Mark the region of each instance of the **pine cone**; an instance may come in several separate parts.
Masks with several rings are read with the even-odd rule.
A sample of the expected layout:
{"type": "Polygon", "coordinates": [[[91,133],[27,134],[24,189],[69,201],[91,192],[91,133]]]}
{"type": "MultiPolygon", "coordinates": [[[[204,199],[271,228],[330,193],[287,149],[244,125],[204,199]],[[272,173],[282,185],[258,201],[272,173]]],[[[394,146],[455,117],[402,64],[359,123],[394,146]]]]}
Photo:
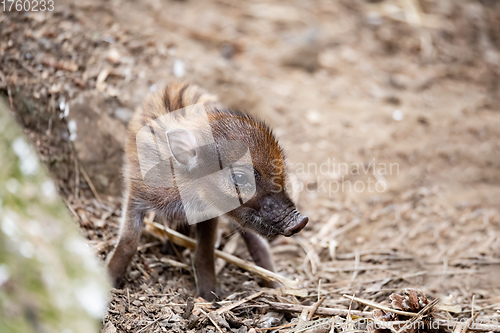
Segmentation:
{"type": "Polygon", "coordinates": [[[430,303],[425,294],[421,292],[417,292],[416,290],[412,289],[405,289],[404,296],[399,294],[394,293],[390,295],[391,304],[393,308],[402,311],[418,313],[422,309],[428,304],[430,303]]]}
{"type": "MultiPolygon", "coordinates": [[[[424,293],[411,289],[405,289],[404,293],[403,295],[395,293],[392,294],[388,297],[391,301],[391,307],[401,311],[417,313],[430,303],[424,293]]],[[[373,318],[377,321],[405,321],[411,318],[409,317],[377,309],[373,311],[373,318]]],[[[369,333],[389,333],[392,331],[378,326],[379,327],[374,326],[368,327],[369,333]]],[[[403,332],[410,333],[415,332],[414,328],[410,327],[403,332]]]]}

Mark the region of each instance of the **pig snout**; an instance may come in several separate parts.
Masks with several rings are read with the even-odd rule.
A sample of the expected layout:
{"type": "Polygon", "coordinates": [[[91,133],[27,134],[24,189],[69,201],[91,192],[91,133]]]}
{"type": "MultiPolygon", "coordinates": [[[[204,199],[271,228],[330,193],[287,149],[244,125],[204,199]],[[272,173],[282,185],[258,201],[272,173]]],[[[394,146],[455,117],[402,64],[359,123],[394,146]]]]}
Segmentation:
{"type": "Polygon", "coordinates": [[[307,224],[309,220],[308,217],[304,216],[297,212],[296,212],[293,219],[290,222],[283,232],[284,237],[289,237],[301,231],[307,224]]]}
{"type": "Polygon", "coordinates": [[[295,206],[290,199],[285,193],[274,193],[276,194],[269,195],[261,199],[260,204],[260,210],[259,215],[273,231],[273,236],[277,236],[279,234],[288,237],[301,231],[307,224],[309,220],[308,217],[304,216],[298,212],[295,206]]]}

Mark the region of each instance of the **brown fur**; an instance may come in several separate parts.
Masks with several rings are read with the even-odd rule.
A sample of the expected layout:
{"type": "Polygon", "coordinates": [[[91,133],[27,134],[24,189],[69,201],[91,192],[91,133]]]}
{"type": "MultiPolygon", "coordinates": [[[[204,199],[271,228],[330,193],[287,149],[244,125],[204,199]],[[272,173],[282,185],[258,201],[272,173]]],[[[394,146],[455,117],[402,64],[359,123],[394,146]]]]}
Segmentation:
{"type": "MultiPolygon", "coordinates": [[[[134,115],[129,125],[126,149],[126,164],[124,170],[126,185],[123,221],[118,244],[108,263],[109,274],[117,285],[136,250],[144,216],[148,210],[153,210],[170,219],[185,219],[183,207],[178,189],[190,185],[189,179],[174,178],[176,187],[159,187],[146,184],[142,178],[139,165],[136,136],[140,129],[167,113],[198,103],[204,103],[207,107],[208,119],[214,139],[219,146],[231,140],[242,141],[248,146],[256,176],[257,186],[256,194],[241,207],[226,214],[241,225],[241,231],[254,260],[263,267],[272,270],[273,266],[268,247],[265,241],[248,229],[269,237],[284,234],[288,236],[300,230],[307,223],[307,219],[298,213],[284,190],[285,184],[284,158],[282,150],[268,127],[262,122],[242,112],[225,109],[218,104],[216,97],[208,94],[196,86],[183,83],[171,85],[150,95],[139,110],[134,115]]],[[[201,296],[212,300],[215,290],[215,281],[213,248],[215,241],[217,218],[196,224],[198,245],[195,255],[195,263],[198,286],[201,296]]],[[[200,119],[188,119],[190,127],[197,128],[200,119]]],[[[212,192],[199,194],[209,202],[212,192]]],[[[225,155],[231,155],[232,151],[226,151],[225,155]]],[[[221,190],[224,191],[224,185],[220,184],[221,190]]]]}

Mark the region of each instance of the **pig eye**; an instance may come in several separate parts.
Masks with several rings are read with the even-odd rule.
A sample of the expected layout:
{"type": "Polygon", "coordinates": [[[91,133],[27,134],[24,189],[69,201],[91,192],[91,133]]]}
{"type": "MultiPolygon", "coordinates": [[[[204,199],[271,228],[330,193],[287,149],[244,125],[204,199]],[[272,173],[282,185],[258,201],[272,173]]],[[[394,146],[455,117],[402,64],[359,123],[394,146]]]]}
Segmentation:
{"type": "Polygon", "coordinates": [[[236,185],[240,187],[248,186],[251,185],[249,180],[246,174],[242,172],[234,172],[232,175],[233,180],[236,185]]]}

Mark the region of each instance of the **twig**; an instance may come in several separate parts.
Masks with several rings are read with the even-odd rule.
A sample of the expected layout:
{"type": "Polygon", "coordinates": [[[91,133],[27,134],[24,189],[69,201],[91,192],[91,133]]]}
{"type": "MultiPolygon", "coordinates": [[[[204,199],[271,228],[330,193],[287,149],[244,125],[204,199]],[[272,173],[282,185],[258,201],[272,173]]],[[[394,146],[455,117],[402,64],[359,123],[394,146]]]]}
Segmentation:
{"type": "Polygon", "coordinates": [[[307,321],[308,314],[310,310],[306,308],[303,308],[302,311],[298,317],[297,325],[296,328],[300,330],[301,330],[304,328],[305,324],[307,321]]]}
{"type": "MultiPolygon", "coordinates": [[[[352,320],[350,319],[352,319],[351,314],[353,299],[351,299],[351,301],[349,305],[348,312],[348,316],[346,317],[346,321],[348,324],[352,324],[352,320]]],[[[351,327],[350,327],[351,329],[353,328],[351,327]]],[[[354,299],[354,294],[353,297],[354,299]]]]}
{"type": "Polygon", "coordinates": [[[384,270],[394,270],[399,269],[402,267],[400,266],[383,265],[380,265],[376,266],[368,266],[346,267],[342,267],[338,268],[334,267],[327,267],[323,269],[323,272],[334,273],[346,272],[363,271],[384,270]]]}
{"type": "Polygon", "coordinates": [[[279,326],[266,328],[256,328],[256,330],[260,331],[275,330],[285,328],[286,328],[297,325],[295,324],[297,323],[291,323],[283,325],[279,326]]]}
{"type": "Polygon", "coordinates": [[[130,297],[129,288],[127,288],[127,305],[128,305],[127,309],[129,312],[131,308],[130,305],[130,297]]]}
{"type": "MultiPolygon", "coordinates": [[[[291,280],[261,267],[232,255],[216,250],[215,253],[216,257],[221,258],[233,264],[250,272],[254,273],[267,280],[279,282],[285,287],[284,292],[295,295],[303,295],[307,293],[305,290],[299,290],[299,280],[291,280]]],[[[195,240],[164,226],[146,219],[145,222],[147,232],[148,231],[154,236],[164,240],[169,240],[173,243],[180,246],[192,249],[195,249],[196,245],[196,241],[195,240]]]]}
{"type": "Polygon", "coordinates": [[[310,321],[313,316],[319,307],[324,301],[326,298],[326,296],[323,296],[319,301],[314,304],[312,308],[309,312],[307,316],[307,321],[310,321]]]}
{"type": "MultiPolygon", "coordinates": [[[[340,309],[327,308],[323,307],[318,307],[315,312],[315,313],[319,315],[332,316],[347,316],[350,314],[357,316],[357,317],[370,318],[372,317],[372,312],[360,311],[356,310],[340,309]]],[[[311,310],[313,306],[306,306],[294,304],[273,302],[267,301],[263,301],[267,304],[274,309],[293,312],[302,312],[304,308],[311,310]]]]}
{"type": "Polygon", "coordinates": [[[41,63],[45,66],[52,67],[58,70],[62,70],[67,71],[74,72],[78,70],[78,65],[75,63],[71,61],[58,61],[54,59],[48,58],[44,59],[42,59],[41,63]]]}
{"type": "Polygon", "coordinates": [[[320,301],[321,297],[320,298],[321,292],[321,279],[319,279],[318,282],[318,286],[317,290],[318,288],[318,293],[317,298],[318,296],[318,302],[320,301]]]}
{"type": "MultiPolygon", "coordinates": [[[[238,245],[239,233],[234,233],[236,234],[232,235],[225,245],[222,251],[227,253],[232,254],[234,253],[238,245]]],[[[221,259],[217,259],[216,264],[215,262],[216,269],[215,267],[216,275],[220,273],[225,266],[227,262],[221,259]]]]}
{"type": "Polygon", "coordinates": [[[358,269],[360,264],[360,255],[359,250],[356,250],[355,253],[355,262],[353,274],[351,278],[351,282],[355,282],[353,281],[357,278],[359,271],[358,269]]]}
{"type": "Polygon", "coordinates": [[[351,229],[360,224],[360,219],[356,218],[343,226],[344,227],[339,228],[328,237],[331,239],[332,239],[346,232],[351,229]]]}
{"type": "Polygon", "coordinates": [[[75,192],[74,194],[76,199],[80,198],[79,197],[80,181],[80,172],[78,172],[79,168],[79,165],[78,160],[75,155],[74,158],[75,176],[75,192]]]}
{"type": "Polygon", "coordinates": [[[416,317],[412,318],[406,322],[404,326],[398,330],[398,333],[404,332],[407,328],[411,327],[412,324],[417,321],[423,318],[427,313],[429,311],[439,302],[439,301],[438,297],[424,307],[423,309],[418,312],[416,317]]]}
{"type": "Polygon", "coordinates": [[[68,200],[64,198],[65,199],[63,199],[66,204],[66,205],[71,213],[76,219],[76,220],[80,220],[80,217],[73,208],[69,201],[68,200]]]}
{"type": "Polygon", "coordinates": [[[317,271],[317,268],[320,264],[320,259],[312,245],[305,239],[301,237],[296,237],[296,239],[298,243],[302,248],[306,254],[303,265],[304,269],[304,270],[307,274],[309,271],[306,266],[307,266],[307,262],[309,262],[311,267],[311,272],[312,276],[316,275],[317,271]]]}
{"type": "MultiPolygon", "coordinates": [[[[9,60],[17,62],[18,64],[32,75],[35,77],[39,78],[41,76],[35,70],[31,68],[27,65],[21,60],[12,56],[8,56],[4,59],[9,60]]],[[[46,85],[46,82],[42,80],[40,80],[40,83],[44,85],[46,85]]]]}
{"type": "Polygon", "coordinates": [[[202,313],[212,322],[219,332],[224,333],[214,319],[202,309],[200,308],[199,307],[199,311],[202,313]]]}
{"type": "Polygon", "coordinates": [[[370,307],[380,309],[388,312],[392,312],[398,314],[411,317],[416,317],[419,315],[415,313],[402,311],[390,308],[371,301],[358,298],[354,296],[348,295],[344,295],[342,296],[356,301],[363,304],[370,306],[370,307]]]}
{"type": "Polygon", "coordinates": [[[148,279],[149,279],[150,276],[144,269],[141,265],[137,265],[137,270],[141,272],[143,276],[147,277],[145,278],[148,279]]]}
{"type": "Polygon", "coordinates": [[[471,303],[471,317],[474,317],[474,304],[475,296],[473,293],[471,303]]]}
{"type": "MultiPolygon", "coordinates": [[[[93,184],[85,170],[82,166],[83,165],[79,165],[79,168],[81,172],[91,191],[98,202],[101,203],[102,201],[102,200],[95,188],[93,184]]],[[[78,172],[78,170],[75,171],[78,172]]]]}
{"type": "Polygon", "coordinates": [[[191,267],[187,264],[174,260],[167,258],[161,258],[160,261],[161,262],[166,264],[172,267],[180,268],[182,269],[189,270],[190,268],[191,267]]]}
{"type": "MultiPolygon", "coordinates": [[[[465,265],[465,266],[474,264],[475,265],[498,265],[500,264],[500,260],[499,259],[489,258],[469,258],[465,257],[467,258],[458,258],[450,259],[450,262],[447,264],[450,266],[465,265]]],[[[428,261],[427,261],[423,264],[430,265],[439,265],[443,262],[428,261]]]]}
{"type": "Polygon", "coordinates": [[[1,70],[0,71],[0,87],[3,88],[6,86],[6,80],[5,76],[1,70]]]}
{"type": "Polygon", "coordinates": [[[321,245],[325,244],[327,241],[331,240],[330,235],[331,232],[334,231],[337,224],[340,218],[340,216],[337,212],[330,217],[317,234],[320,237],[314,236],[311,240],[312,242],[321,245]]]}
{"type": "Polygon", "coordinates": [[[264,292],[263,290],[258,292],[244,298],[238,301],[231,304],[229,304],[216,310],[215,313],[220,314],[231,310],[249,301],[262,295],[265,291],[264,292]]]}
{"type": "Polygon", "coordinates": [[[11,91],[9,87],[7,87],[7,91],[9,103],[10,108],[12,112],[16,112],[15,111],[13,100],[13,99],[11,91]]]}
{"type": "MultiPolygon", "coordinates": [[[[387,259],[400,260],[413,260],[414,258],[413,256],[407,255],[402,255],[395,257],[398,253],[394,251],[390,251],[379,249],[370,249],[372,250],[367,250],[359,251],[361,257],[363,257],[369,255],[383,256],[390,257],[387,259]]],[[[354,259],[356,255],[356,252],[352,252],[350,253],[341,254],[337,255],[337,259],[342,260],[347,260],[354,259]]],[[[366,258],[365,260],[362,261],[366,261],[366,258]]]]}
{"type": "Polygon", "coordinates": [[[145,326],[138,331],[136,332],[139,333],[143,331],[147,328],[154,324],[163,319],[164,318],[160,317],[158,318],[145,326]]]}

